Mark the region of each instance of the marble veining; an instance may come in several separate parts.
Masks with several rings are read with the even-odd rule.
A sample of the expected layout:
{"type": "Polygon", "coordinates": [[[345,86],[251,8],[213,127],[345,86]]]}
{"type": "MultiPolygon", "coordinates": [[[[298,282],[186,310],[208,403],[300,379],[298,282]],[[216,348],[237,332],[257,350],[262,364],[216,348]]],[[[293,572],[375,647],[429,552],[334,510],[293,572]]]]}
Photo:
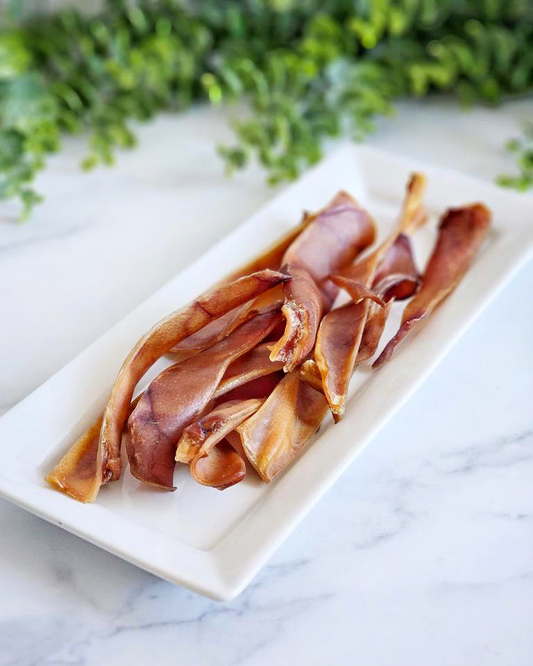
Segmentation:
{"type": "Polygon", "coordinates": [[[479,471],[484,468],[490,468],[505,467],[527,462],[533,462],[533,430],[526,430],[515,434],[503,435],[493,441],[473,444],[459,451],[444,454],[439,459],[436,464],[441,466],[441,470],[448,474],[466,474],[479,471]]]}
{"type": "MultiPolygon", "coordinates": [[[[238,598],[227,604],[215,603],[158,579],[3,501],[0,505],[0,666],[72,666],[129,665],[260,666],[284,665],[447,666],[528,666],[532,663],[533,569],[533,424],[530,411],[533,391],[533,302],[531,298],[533,264],[527,265],[465,336],[416,395],[384,429],[238,598]]],[[[121,318],[161,284],[272,196],[257,169],[227,181],[211,146],[230,137],[223,117],[212,111],[201,109],[179,117],[165,116],[141,129],[139,150],[121,156],[116,168],[83,175],[75,170],[84,148],[79,141],[69,141],[37,184],[49,196],[31,223],[23,227],[0,222],[0,350],[0,413],[6,411],[121,318]],[[195,221],[179,219],[182,202],[195,212],[195,221]],[[128,201],[134,188],[135,206],[128,201]]],[[[501,147],[531,110],[523,101],[498,110],[480,109],[466,115],[441,102],[401,106],[396,119],[382,125],[373,144],[489,178],[512,167],[501,147]]]]}

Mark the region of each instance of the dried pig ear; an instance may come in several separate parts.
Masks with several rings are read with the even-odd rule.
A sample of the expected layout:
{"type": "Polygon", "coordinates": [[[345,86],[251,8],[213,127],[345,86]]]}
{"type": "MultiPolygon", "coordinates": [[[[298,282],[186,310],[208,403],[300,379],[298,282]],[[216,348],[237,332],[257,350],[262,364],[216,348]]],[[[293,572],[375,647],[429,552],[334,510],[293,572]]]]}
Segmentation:
{"type": "Polygon", "coordinates": [[[352,301],[356,303],[367,298],[382,306],[391,299],[402,300],[411,297],[419,287],[420,277],[415,263],[410,238],[406,235],[401,233],[383,254],[377,267],[370,287],[364,282],[369,280],[365,265],[356,264],[340,274],[332,275],[331,280],[350,295],[352,301]]]}
{"type": "Polygon", "coordinates": [[[470,266],[482,243],[489,229],[491,216],[490,212],[483,204],[475,204],[461,208],[449,210],[444,216],[440,225],[438,239],[423,275],[420,291],[407,305],[403,313],[401,326],[396,334],[389,342],[374,364],[376,369],[389,360],[400,343],[406,340],[411,332],[424,319],[429,316],[456,287],[470,266]]]}
{"type": "Polygon", "coordinates": [[[314,346],[317,332],[323,310],[323,298],[319,288],[306,270],[295,267],[287,267],[282,270],[292,277],[285,289],[285,299],[282,311],[286,321],[285,330],[280,340],[271,347],[270,361],[283,363],[285,372],[289,372],[301,364],[310,354],[314,346]]]}
{"type": "Polygon", "coordinates": [[[251,399],[243,401],[233,400],[218,404],[215,408],[200,419],[192,423],[184,429],[176,450],[175,461],[188,464],[201,453],[203,457],[209,454],[210,450],[246,419],[258,410],[264,401],[251,399]]]}
{"type": "Polygon", "coordinates": [[[204,457],[199,457],[192,462],[190,467],[192,476],[196,482],[202,485],[224,490],[238,483],[244,479],[246,472],[246,465],[245,461],[225,439],[219,445],[212,449],[210,453],[204,457]]]}
{"type": "Polygon", "coordinates": [[[94,491],[95,481],[98,476],[98,444],[103,418],[102,414],[85,432],[66,453],[58,464],[50,473],[45,480],[59,490],[82,502],[90,501],[94,491]]]}
{"type": "Polygon", "coordinates": [[[365,325],[356,360],[356,366],[370,359],[375,354],[384,330],[385,326],[393,301],[389,300],[383,308],[373,303],[370,306],[365,325]]]}
{"type": "Polygon", "coordinates": [[[372,288],[366,286],[358,280],[350,277],[347,277],[343,274],[336,274],[331,276],[331,281],[348,293],[353,303],[358,304],[368,298],[378,305],[382,307],[386,304],[381,296],[372,288]]]}
{"type": "Polygon", "coordinates": [[[272,349],[271,360],[284,362],[284,371],[290,372],[303,363],[313,349],[320,320],[324,312],[329,310],[338,290],[328,278],[331,273],[350,263],[364,249],[373,242],[375,235],[375,224],[371,217],[350,195],[341,191],[326,207],[314,215],[308,217],[308,226],[289,247],[284,255],[282,271],[291,275],[292,280],[284,286],[285,298],[282,310],[286,320],[285,332],[272,349]]]}
{"type": "Polygon", "coordinates": [[[317,391],[324,392],[321,375],[316,362],[314,359],[307,359],[294,373],[303,381],[307,383],[317,391]]]}
{"type": "Polygon", "coordinates": [[[246,456],[263,480],[268,483],[294,459],[318,429],[327,413],[328,409],[327,402],[323,395],[301,380],[293,373],[288,373],[256,413],[235,429],[246,456]]]}
{"type": "MultiPolygon", "coordinates": [[[[97,444],[96,463],[91,477],[87,477],[82,486],[78,484],[77,499],[86,502],[94,502],[102,485],[120,477],[122,467],[120,451],[123,427],[128,417],[130,404],[135,386],[148,369],[177,343],[228,312],[289,279],[286,275],[270,270],[264,270],[213,290],[160,321],[137,343],[126,359],[113,386],[109,400],[104,412],[97,444]]],[[[68,474],[71,479],[87,473],[87,464],[82,454],[89,440],[96,439],[93,425],[71,448],[72,455],[67,454],[69,466],[68,474]]],[[[55,478],[53,471],[49,479],[55,478]]]]}
{"type": "Polygon", "coordinates": [[[213,321],[171,349],[168,355],[177,362],[184,360],[210,347],[224,339],[243,323],[259,314],[264,314],[281,308],[284,302],[284,294],[282,284],[260,295],[256,298],[232,310],[221,317],[213,321]]]}
{"type": "Polygon", "coordinates": [[[315,349],[315,359],[322,378],[322,383],[324,392],[334,416],[341,416],[344,409],[350,381],[356,361],[366,321],[368,301],[361,301],[357,304],[349,303],[333,310],[324,317],[320,326],[315,349]]]}
{"type": "Polygon", "coordinates": [[[281,319],[279,311],[256,316],[244,323],[229,336],[212,347],[180,363],[167,368],[153,380],[128,420],[129,438],[127,452],[132,474],[141,481],[173,491],[173,477],[176,447],[184,428],[201,413],[212,398],[218,385],[231,362],[248,352],[260,342],[281,319]]]}
{"type": "MultiPolygon", "coordinates": [[[[396,290],[416,289],[418,278],[411,255],[410,246],[403,236],[418,227],[425,214],[421,199],[425,190],[425,178],[419,174],[414,174],[409,181],[399,221],[391,234],[375,249],[352,265],[342,269],[332,277],[332,281],[347,290],[353,300],[352,304],[330,311],[321,321],[315,347],[315,359],[322,377],[322,385],[334,417],[337,421],[344,412],[350,380],[358,361],[359,351],[372,302],[384,305],[384,297],[394,296],[396,290]],[[409,275],[397,273],[398,263],[409,275]],[[376,290],[376,286],[383,289],[383,294],[376,290]],[[377,276],[380,284],[374,284],[377,276]],[[396,276],[385,283],[392,275],[396,276]]],[[[373,334],[383,331],[387,310],[381,316],[378,327],[374,327],[373,334]]]]}
{"type": "MultiPolygon", "coordinates": [[[[370,359],[375,353],[382,335],[389,312],[393,302],[392,299],[382,307],[375,303],[371,304],[370,309],[362,335],[355,364],[356,366],[370,359]]],[[[313,359],[308,359],[296,372],[299,378],[308,383],[317,390],[324,392],[324,388],[322,382],[322,377],[317,362],[313,359]]],[[[349,304],[344,306],[345,310],[341,308],[332,312],[339,312],[341,317],[349,318],[350,330],[357,333],[357,317],[360,316],[360,309],[356,306],[359,304],[349,304]]]]}
{"type": "Polygon", "coordinates": [[[421,279],[415,263],[410,237],[403,233],[398,236],[393,244],[385,254],[378,267],[373,281],[372,290],[387,303],[390,299],[400,300],[407,299],[414,295],[419,287],[421,279]]]}
{"type": "Polygon", "coordinates": [[[230,400],[266,399],[285,375],[281,370],[267,375],[261,376],[251,380],[241,385],[234,388],[220,397],[216,400],[217,404],[230,400]]]}
{"type": "Polygon", "coordinates": [[[307,271],[322,290],[329,293],[333,288],[333,298],[337,290],[326,280],[330,274],[337,271],[341,267],[350,264],[359,253],[373,242],[375,237],[375,224],[368,212],[359,205],[355,199],[341,190],[325,208],[313,215],[305,230],[298,236],[285,253],[282,264],[301,268],[307,271]]]}
{"type": "MultiPolygon", "coordinates": [[[[98,445],[103,418],[101,414],[95,421],[66,453],[58,464],[50,473],[45,480],[59,490],[82,502],[88,502],[94,492],[95,482],[98,476],[96,472],[99,468],[98,457],[98,445]]],[[[129,413],[133,410],[142,396],[142,393],[130,404],[129,413]]]]}
{"type": "MultiPolygon", "coordinates": [[[[273,309],[278,309],[283,303],[283,291],[281,287],[257,299],[229,312],[173,347],[170,353],[176,361],[181,361],[215,344],[228,335],[246,320],[273,309]]],[[[257,271],[267,269],[278,270],[282,264],[283,256],[287,249],[312,220],[309,216],[304,216],[299,224],[292,228],[271,246],[250,262],[233,273],[223,281],[224,284],[230,281],[257,271]]]]}
{"type": "MultiPolygon", "coordinates": [[[[398,226],[376,249],[349,266],[375,239],[375,226],[371,217],[348,193],[340,191],[324,209],[305,216],[303,222],[256,259],[233,273],[213,290],[158,323],[134,347],[119,372],[102,417],[87,430],[48,477],[49,483],[83,501],[94,501],[101,485],[121,477],[121,441],[127,450],[132,474],[142,481],[171,490],[177,445],[179,460],[188,460],[193,477],[200,483],[223,489],[241,480],[245,472],[244,452],[266,482],[289,464],[322,422],[329,404],[337,419],[343,413],[348,383],[355,366],[375,353],[392,301],[410,297],[420,285],[408,237],[427,217],[422,201],[426,183],[423,176],[415,173],[409,182],[398,226]],[[163,355],[173,351],[178,362],[157,376],[134,408],[130,403],[135,387],[148,369],[163,355]],[[346,306],[329,311],[340,287],[345,288],[354,300],[346,306]],[[315,347],[315,359],[309,358],[315,347]]],[[[430,294],[435,273],[452,290],[456,274],[462,273],[460,260],[448,274],[438,262],[427,266],[422,292],[412,302],[425,307],[423,315],[411,312],[406,331],[445,297],[445,288],[424,301],[422,293],[430,294]]]]}
{"type": "Polygon", "coordinates": [[[401,235],[409,236],[427,221],[427,214],[423,202],[423,198],[427,184],[426,178],[422,174],[414,173],[409,180],[399,219],[396,225],[389,235],[373,250],[366,254],[355,263],[334,272],[338,275],[350,279],[353,283],[358,282],[366,288],[371,288],[374,282],[380,266],[384,262],[391,249],[401,235]]]}
{"type": "Polygon", "coordinates": [[[200,484],[217,488],[222,490],[241,481],[244,477],[246,469],[245,463],[242,457],[224,442],[225,437],[239,425],[259,409],[263,402],[262,400],[248,400],[246,401],[230,401],[219,405],[199,421],[187,427],[182,436],[177,450],[176,459],[181,462],[189,462],[191,476],[200,484]]]}
{"type": "Polygon", "coordinates": [[[263,342],[255,347],[244,355],[232,362],[226,371],[214,394],[213,398],[218,398],[251,382],[258,379],[272,374],[282,369],[284,363],[280,362],[272,362],[269,357],[271,343],[263,342]]]}
{"type": "Polygon", "coordinates": [[[427,180],[425,175],[418,172],[415,172],[410,176],[399,222],[398,232],[408,234],[412,233],[418,228],[427,222],[427,212],[423,204],[423,200],[427,187],[427,180]]]}
{"type": "Polygon", "coordinates": [[[367,211],[352,197],[344,191],[340,191],[326,207],[309,217],[307,226],[289,247],[284,255],[282,265],[305,270],[319,287],[323,295],[326,309],[330,307],[339,290],[328,279],[330,274],[338,271],[341,267],[349,265],[358,255],[374,241],[376,230],[374,221],[367,211]]]}

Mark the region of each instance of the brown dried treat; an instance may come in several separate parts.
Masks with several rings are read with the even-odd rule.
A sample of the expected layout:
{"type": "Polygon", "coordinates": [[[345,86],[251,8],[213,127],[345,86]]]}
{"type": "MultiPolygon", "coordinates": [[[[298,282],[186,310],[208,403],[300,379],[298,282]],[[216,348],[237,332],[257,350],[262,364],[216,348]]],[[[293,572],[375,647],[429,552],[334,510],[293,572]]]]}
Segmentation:
{"type": "MultiPolygon", "coordinates": [[[[324,392],[334,416],[337,421],[344,412],[349,383],[357,362],[358,354],[372,301],[379,303],[384,294],[375,294],[373,290],[375,280],[381,264],[391,256],[396,260],[389,263],[389,271],[399,257],[403,259],[405,245],[403,241],[397,242],[400,235],[412,232],[425,220],[426,216],[421,201],[425,188],[425,178],[419,174],[414,174],[408,183],[406,195],[399,221],[392,233],[374,250],[354,264],[338,271],[332,278],[334,282],[349,291],[354,303],[336,309],[325,315],[320,325],[315,348],[315,358],[322,377],[324,392]]],[[[387,292],[408,283],[404,279],[387,285],[387,292]]],[[[386,277],[381,274],[380,282],[386,277]]],[[[382,321],[382,330],[386,321],[382,321]]]]}
{"type": "MultiPolygon", "coordinates": [[[[45,480],[59,490],[82,502],[90,502],[95,489],[95,483],[98,477],[97,469],[98,446],[103,417],[101,414],[97,419],[85,432],[67,452],[45,480]]],[[[133,410],[142,396],[142,393],[130,404],[129,413],[133,410]]]]}
{"type": "Polygon", "coordinates": [[[400,234],[379,263],[372,286],[372,291],[385,302],[396,300],[404,300],[414,295],[419,287],[421,280],[414,259],[413,252],[409,236],[400,234]]]}
{"type": "MultiPolygon", "coordinates": [[[[254,316],[280,307],[283,303],[283,291],[281,287],[267,295],[233,310],[181,342],[172,349],[170,353],[177,362],[185,359],[215,344],[231,333],[238,326],[254,316]]],[[[257,271],[267,269],[278,270],[282,264],[283,256],[287,249],[312,220],[312,216],[304,215],[301,222],[290,230],[257,257],[232,273],[221,282],[223,284],[257,271]]]]}
{"type": "Polygon", "coordinates": [[[231,363],[224,375],[215,392],[213,397],[216,399],[252,381],[274,373],[282,369],[283,365],[281,362],[272,362],[269,357],[271,343],[263,342],[255,347],[251,350],[231,363]]]}
{"type": "Polygon", "coordinates": [[[291,462],[319,428],[328,410],[328,405],[324,395],[302,381],[293,373],[288,373],[256,413],[235,429],[246,456],[264,481],[268,483],[291,462]]]}
{"type": "Polygon", "coordinates": [[[189,425],[184,429],[177,446],[175,460],[182,463],[188,464],[200,453],[207,455],[213,446],[225,438],[228,433],[250,416],[263,404],[262,400],[252,400],[243,401],[233,400],[227,401],[218,405],[211,411],[189,425]]]}
{"type": "Polygon", "coordinates": [[[372,243],[375,237],[375,223],[369,214],[346,192],[340,191],[326,207],[310,217],[308,225],[289,247],[284,255],[282,264],[306,270],[320,288],[330,306],[339,290],[329,281],[329,275],[350,264],[358,254],[372,243]]]}
{"type": "Polygon", "coordinates": [[[285,375],[281,370],[276,372],[256,378],[232,389],[232,390],[219,397],[216,401],[217,405],[227,400],[237,400],[260,399],[266,399],[285,375]]]}
{"type": "Polygon", "coordinates": [[[246,467],[243,457],[224,442],[225,437],[258,409],[263,404],[263,400],[248,400],[246,401],[229,401],[218,406],[199,421],[187,427],[182,435],[176,454],[176,460],[181,462],[190,463],[190,474],[198,483],[223,490],[241,481],[245,477],[246,467]]]}
{"type": "Polygon", "coordinates": [[[196,458],[192,461],[190,466],[191,474],[197,483],[220,490],[224,490],[238,483],[243,480],[246,474],[246,466],[245,459],[231,446],[227,440],[223,440],[205,456],[196,458]]]}
{"type": "Polygon", "coordinates": [[[438,239],[423,275],[420,291],[407,305],[403,313],[401,326],[396,334],[389,342],[374,364],[377,369],[390,359],[400,342],[405,341],[421,321],[429,316],[456,287],[470,266],[489,229],[491,217],[490,211],[483,204],[474,204],[469,206],[449,210],[444,216],[440,225],[438,239]]]}
{"type": "Polygon", "coordinates": [[[141,481],[170,490],[174,489],[173,484],[174,461],[177,444],[184,428],[205,409],[230,363],[247,352],[260,342],[281,319],[278,311],[257,316],[243,324],[229,336],[212,347],[180,363],[167,368],[153,380],[128,420],[129,440],[127,450],[132,474],[141,481]]]}
{"type": "Polygon", "coordinates": [[[290,372],[298,366],[309,356],[314,346],[317,332],[323,310],[323,298],[319,288],[306,270],[295,267],[286,267],[281,270],[291,276],[290,288],[285,288],[285,301],[281,311],[286,321],[285,329],[281,338],[271,347],[270,361],[283,363],[285,372],[290,372]]]}
{"type": "MultiPolygon", "coordinates": [[[[224,314],[289,279],[286,275],[270,270],[264,270],[242,278],[208,293],[163,319],[141,338],[127,357],[116,379],[103,415],[96,455],[96,463],[92,479],[87,476],[77,499],[88,503],[95,500],[101,486],[120,477],[122,466],[120,451],[123,428],[129,413],[130,404],[134,389],[140,379],[151,366],[177,343],[224,314]]],[[[94,424],[72,447],[72,455],[68,456],[69,470],[64,472],[74,478],[82,474],[87,475],[87,467],[83,452],[95,435],[94,424]],[[75,470],[77,464],[83,465],[83,472],[75,470]]],[[[48,478],[55,478],[52,473],[48,478]]]]}

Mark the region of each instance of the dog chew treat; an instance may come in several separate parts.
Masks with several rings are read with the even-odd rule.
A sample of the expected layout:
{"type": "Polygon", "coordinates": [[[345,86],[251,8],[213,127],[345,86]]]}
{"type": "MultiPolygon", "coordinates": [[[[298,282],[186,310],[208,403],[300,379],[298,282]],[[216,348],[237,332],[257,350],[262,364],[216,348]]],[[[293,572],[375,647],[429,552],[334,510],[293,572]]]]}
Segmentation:
{"type": "MultiPolygon", "coordinates": [[[[352,307],[338,308],[325,315],[320,324],[315,350],[315,359],[322,377],[324,392],[336,421],[341,418],[345,408],[350,380],[355,369],[359,348],[370,311],[372,300],[379,303],[385,294],[378,294],[374,290],[384,279],[406,269],[409,263],[406,253],[410,256],[410,247],[406,235],[418,228],[427,218],[421,201],[425,190],[425,178],[419,174],[414,174],[409,181],[402,210],[398,224],[377,248],[351,265],[331,276],[333,282],[347,290],[353,301],[352,307]]],[[[409,280],[386,284],[386,293],[402,284],[409,285],[409,280]]]]}
{"type": "Polygon", "coordinates": [[[281,316],[279,312],[270,312],[256,317],[244,323],[229,336],[212,347],[180,363],[171,366],[158,375],[150,384],[128,420],[128,441],[127,452],[132,474],[139,480],[172,491],[176,448],[184,428],[200,415],[209,404],[217,387],[228,367],[232,362],[255,347],[279,323],[281,316]]]}
{"type": "Polygon", "coordinates": [[[90,427],[73,445],[60,464],[61,468],[52,472],[47,478],[58,489],[66,492],[67,484],[73,489],[76,483],[76,499],[85,502],[94,502],[101,486],[120,477],[122,468],[121,453],[121,443],[124,426],[129,414],[130,405],[135,386],[149,368],[176,344],[226,313],[290,279],[284,274],[270,270],[263,270],[241,278],[207,293],[163,319],[142,337],[125,360],[111,391],[110,397],[103,414],[96,449],[96,461],[90,474],[85,451],[95,439],[95,423],[90,427]],[[84,481],[80,485],[79,480],[83,475],[84,481]]]}
{"type": "Polygon", "coordinates": [[[289,373],[280,382],[256,413],[235,429],[246,456],[263,480],[268,483],[294,459],[318,429],[328,411],[328,405],[324,395],[299,378],[295,373],[289,373]]]}
{"type": "MultiPolygon", "coordinates": [[[[283,290],[281,287],[254,301],[249,302],[229,312],[174,346],[170,353],[176,361],[183,360],[215,344],[231,333],[239,325],[256,314],[260,314],[272,309],[278,309],[284,303],[283,290]]],[[[294,241],[314,218],[310,215],[304,214],[300,223],[292,228],[272,245],[250,262],[231,274],[221,282],[224,284],[257,271],[267,269],[278,270],[282,264],[284,254],[294,241]]]]}
{"type": "Polygon", "coordinates": [[[241,481],[245,477],[246,467],[244,458],[224,442],[225,437],[238,426],[260,408],[264,400],[247,400],[245,401],[230,401],[221,404],[201,419],[186,428],[180,440],[176,455],[176,460],[181,462],[190,463],[190,473],[194,480],[201,484],[223,490],[241,481]]]}
{"type": "Polygon", "coordinates": [[[398,346],[409,338],[422,320],[426,319],[450,294],[457,286],[470,266],[484,240],[490,226],[491,216],[490,212],[483,204],[475,204],[468,206],[452,209],[446,212],[439,227],[439,233],[435,247],[423,275],[421,288],[415,297],[407,305],[403,313],[401,325],[397,333],[389,342],[372,367],[378,368],[391,358],[398,346]]]}
{"type": "MultiPolygon", "coordinates": [[[[49,483],[57,489],[81,502],[88,502],[94,491],[94,486],[97,475],[97,463],[99,439],[103,418],[101,414],[95,421],[66,453],[58,464],[45,479],[49,483]]],[[[142,396],[141,393],[131,404],[128,411],[131,413],[142,396]]]]}
{"type": "Polygon", "coordinates": [[[284,286],[285,299],[282,311],[286,320],[285,332],[272,349],[270,360],[283,362],[285,371],[290,372],[303,363],[313,349],[321,316],[329,310],[338,292],[338,288],[329,280],[329,275],[350,264],[358,254],[372,243],[375,237],[375,223],[369,214],[346,192],[340,191],[326,207],[311,217],[312,221],[288,248],[283,258],[282,271],[288,273],[293,279],[284,286]]]}

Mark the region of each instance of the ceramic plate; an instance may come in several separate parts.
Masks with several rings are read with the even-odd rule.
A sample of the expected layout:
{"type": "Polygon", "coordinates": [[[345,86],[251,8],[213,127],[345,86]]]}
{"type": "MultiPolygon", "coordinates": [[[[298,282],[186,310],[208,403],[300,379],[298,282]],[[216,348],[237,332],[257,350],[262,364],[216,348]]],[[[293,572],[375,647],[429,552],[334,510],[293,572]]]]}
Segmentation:
{"type": "MultiPolygon", "coordinates": [[[[533,200],[465,176],[366,147],[347,147],[328,158],[149,298],[131,314],[0,419],[0,441],[3,445],[0,496],[163,578],[213,598],[227,601],[239,593],[286,537],[365,446],[420,385],[455,342],[526,259],[533,246],[533,200]],[[125,471],[122,480],[103,488],[95,505],[83,505],[53,490],[42,478],[103,408],[110,386],[128,350],[153,323],[191,299],[263,249],[299,220],[303,209],[314,210],[324,205],[342,187],[362,201],[376,218],[380,235],[388,232],[398,213],[408,175],[412,170],[422,170],[429,178],[427,200],[431,221],[413,237],[418,263],[423,266],[434,240],[437,220],[445,208],[481,200],[492,209],[495,223],[483,250],[459,287],[421,329],[415,339],[377,373],[365,367],[355,374],[345,418],[338,426],[328,421],[291,467],[267,487],[250,474],[243,483],[221,492],[194,484],[184,466],[177,465],[174,493],[163,493],[142,486],[125,471]]],[[[381,347],[398,326],[401,305],[392,312],[381,347]]],[[[150,374],[151,378],[167,361],[160,361],[150,374]]]]}

